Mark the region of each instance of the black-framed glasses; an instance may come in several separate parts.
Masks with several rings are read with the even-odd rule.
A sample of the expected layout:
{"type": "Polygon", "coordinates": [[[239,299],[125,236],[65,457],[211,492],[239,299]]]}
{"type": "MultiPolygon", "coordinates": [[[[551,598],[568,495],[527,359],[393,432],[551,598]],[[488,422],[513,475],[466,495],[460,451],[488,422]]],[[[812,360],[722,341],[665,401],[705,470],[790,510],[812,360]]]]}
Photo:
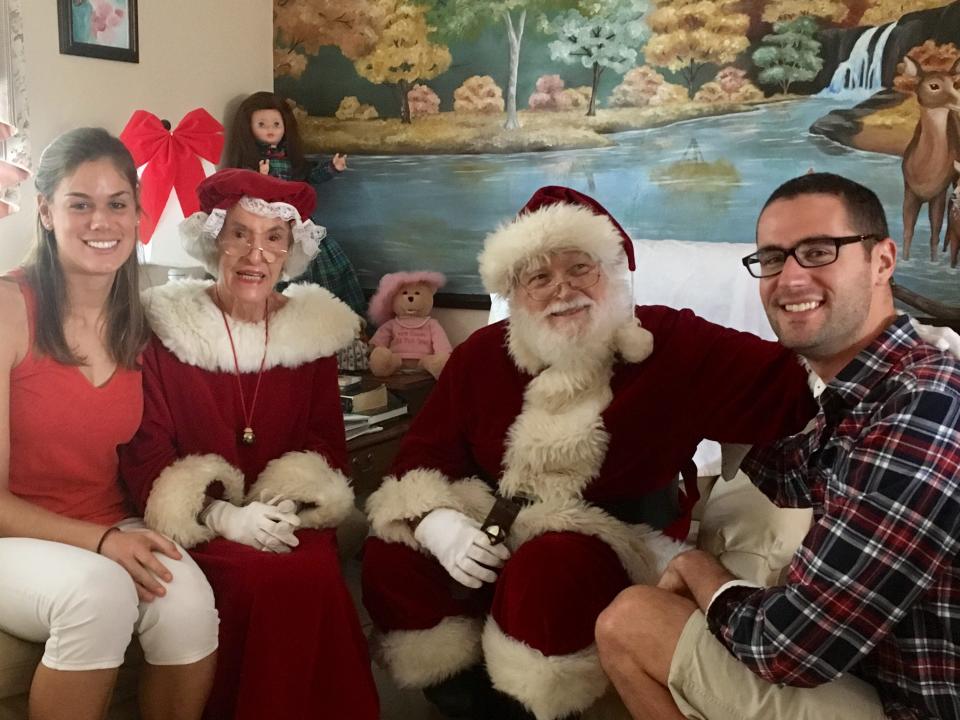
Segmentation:
{"type": "Polygon", "coordinates": [[[808,268],[822,267],[833,263],[837,260],[841,246],[869,240],[875,240],[879,237],[873,233],[839,237],[821,236],[804,239],[788,250],[776,247],[762,248],[743,258],[741,262],[752,276],[758,278],[767,278],[780,274],[783,270],[787,258],[792,256],[801,267],[808,268]]]}

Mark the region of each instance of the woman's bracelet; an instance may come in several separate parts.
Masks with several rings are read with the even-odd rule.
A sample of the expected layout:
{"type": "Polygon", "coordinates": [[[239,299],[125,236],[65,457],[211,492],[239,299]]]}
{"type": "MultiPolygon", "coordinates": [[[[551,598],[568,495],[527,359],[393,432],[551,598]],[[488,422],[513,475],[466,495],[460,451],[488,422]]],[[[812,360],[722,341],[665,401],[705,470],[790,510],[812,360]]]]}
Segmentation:
{"type": "Polygon", "coordinates": [[[102,554],[102,549],[104,542],[108,535],[115,531],[119,531],[121,529],[116,526],[111,526],[102,534],[96,547],[96,554],[102,554]]]}

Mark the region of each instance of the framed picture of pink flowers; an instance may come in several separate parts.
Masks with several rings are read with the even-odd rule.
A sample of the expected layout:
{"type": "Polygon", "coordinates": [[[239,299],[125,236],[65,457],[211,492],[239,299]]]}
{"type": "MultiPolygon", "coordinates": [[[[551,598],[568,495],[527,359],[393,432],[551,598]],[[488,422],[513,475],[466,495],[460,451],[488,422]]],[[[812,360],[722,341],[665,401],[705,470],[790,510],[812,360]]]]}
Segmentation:
{"type": "Polygon", "coordinates": [[[135,63],[139,62],[137,20],[137,0],[58,0],[58,13],[60,53],[135,63]]]}

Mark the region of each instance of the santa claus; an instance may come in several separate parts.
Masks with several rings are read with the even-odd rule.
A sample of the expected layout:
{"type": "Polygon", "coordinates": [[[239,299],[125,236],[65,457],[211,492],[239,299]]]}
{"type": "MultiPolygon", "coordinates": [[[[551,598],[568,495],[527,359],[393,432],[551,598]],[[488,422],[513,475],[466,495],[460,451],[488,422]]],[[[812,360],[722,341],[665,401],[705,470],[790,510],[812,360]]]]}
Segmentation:
{"type": "Polygon", "coordinates": [[[678,492],[678,473],[695,480],[691,459],[699,441],[761,442],[800,430],[813,411],[804,370],[790,352],[756,337],[711,324],[689,312],[659,306],[633,307],[629,273],[634,269],[632,243],[625,231],[596,200],[565,187],[539,189],[518,216],[488,236],[478,262],[485,288],[508,298],[511,318],[479,330],[454,351],[431,396],[402,443],[392,473],[366,503],[373,533],[366,546],[363,573],[364,602],[378,631],[378,654],[400,686],[422,688],[448,717],[553,719],[576,716],[606,694],[609,684],[599,663],[593,637],[596,616],[620,591],[632,583],[653,583],[689,528],[695,482],[678,492]]]}

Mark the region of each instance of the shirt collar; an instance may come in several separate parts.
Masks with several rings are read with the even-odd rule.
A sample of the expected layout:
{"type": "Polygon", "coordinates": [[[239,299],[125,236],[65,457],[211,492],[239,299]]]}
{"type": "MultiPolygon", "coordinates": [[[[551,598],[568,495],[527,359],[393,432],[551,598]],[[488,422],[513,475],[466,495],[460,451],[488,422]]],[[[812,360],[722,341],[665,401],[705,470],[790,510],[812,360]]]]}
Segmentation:
{"type": "Polygon", "coordinates": [[[821,403],[825,404],[835,398],[844,405],[853,406],[862,401],[874,387],[880,383],[900,361],[904,355],[921,341],[911,323],[908,315],[902,314],[897,316],[884,330],[828,383],[821,398],[821,403]]]}
{"type": "Polygon", "coordinates": [[[273,149],[280,150],[285,149],[286,145],[285,138],[275,145],[263,142],[259,140],[255,139],[255,143],[260,150],[273,149]]]}

